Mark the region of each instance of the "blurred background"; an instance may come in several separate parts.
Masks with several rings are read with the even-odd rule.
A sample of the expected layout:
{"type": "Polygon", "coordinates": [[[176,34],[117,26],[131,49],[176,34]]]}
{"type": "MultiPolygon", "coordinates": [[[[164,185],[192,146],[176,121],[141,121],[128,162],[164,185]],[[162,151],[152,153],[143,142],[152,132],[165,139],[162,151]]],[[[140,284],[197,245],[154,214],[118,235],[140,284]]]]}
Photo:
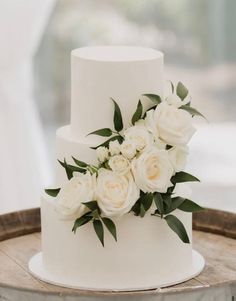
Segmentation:
{"type": "Polygon", "coordinates": [[[203,121],[197,122],[198,131],[192,140],[188,169],[202,180],[201,184],[194,184],[193,188],[195,200],[206,206],[236,212],[236,84],[236,0],[147,0],[85,0],[41,0],[40,2],[31,0],[1,0],[0,5],[0,123],[1,143],[0,154],[2,162],[0,172],[0,212],[5,212],[39,205],[40,193],[44,186],[53,183],[53,167],[55,163],[55,132],[58,127],[69,123],[70,117],[70,51],[75,48],[92,45],[134,45],[151,47],[163,51],[165,55],[165,79],[171,79],[175,83],[180,80],[189,88],[196,108],[200,110],[208,119],[209,123],[203,121]]]}

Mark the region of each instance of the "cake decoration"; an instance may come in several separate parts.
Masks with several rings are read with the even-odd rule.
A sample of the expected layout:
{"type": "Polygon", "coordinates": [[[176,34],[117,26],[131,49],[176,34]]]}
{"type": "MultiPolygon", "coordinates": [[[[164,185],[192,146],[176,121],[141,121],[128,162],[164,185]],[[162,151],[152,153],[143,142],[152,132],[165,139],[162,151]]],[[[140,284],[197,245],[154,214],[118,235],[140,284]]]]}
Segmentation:
{"type": "Polygon", "coordinates": [[[171,81],[172,94],[164,98],[156,94],[146,94],[140,95],[149,100],[149,105],[144,106],[141,100],[138,101],[136,109],[132,116],[129,127],[124,128],[121,109],[116,101],[111,98],[114,107],[113,122],[113,127],[101,128],[89,133],[88,135],[96,135],[106,138],[104,143],[90,147],[96,151],[97,164],[90,164],[72,156],[74,164],[69,164],[66,159],[58,161],[65,170],[68,179],[61,188],[45,189],[46,194],[56,198],[55,210],[57,211],[59,219],[75,221],[72,230],[75,234],[77,229],[88,223],[92,223],[96,234],[104,247],[104,226],[116,241],[120,231],[116,227],[116,220],[126,214],[132,214],[142,219],[147,214],[165,220],[168,225],[185,244],[190,242],[187,232],[181,220],[172,214],[176,209],[186,212],[192,212],[204,209],[188,198],[178,196],[176,192],[179,183],[199,181],[196,177],[184,171],[188,154],[188,143],[196,130],[193,125],[193,116],[205,117],[192,106],[188,90],[180,81],[175,88],[171,81]]]}

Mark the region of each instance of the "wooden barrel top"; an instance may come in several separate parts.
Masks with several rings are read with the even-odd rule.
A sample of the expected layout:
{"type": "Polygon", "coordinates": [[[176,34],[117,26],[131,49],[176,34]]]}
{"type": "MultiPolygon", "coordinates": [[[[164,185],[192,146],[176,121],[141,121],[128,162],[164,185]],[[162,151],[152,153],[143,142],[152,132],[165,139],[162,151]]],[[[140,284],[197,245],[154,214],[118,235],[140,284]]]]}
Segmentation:
{"type": "Polygon", "coordinates": [[[47,300],[84,300],[88,301],[97,300],[158,300],[158,296],[177,294],[181,293],[185,294],[211,288],[218,288],[222,286],[232,286],[236,289],[236,214],[210,209],[194,214],[193,223],[193,240],[194,248],[202,254],[207,262],[203,272],[195,278],[181,284],[162,289],[137,292],[94,292],[83,290],[77,290],[64,288],[45,283],[31,276],[28,271],[28,262],[31,256],[40,251],[41,246],[40,221],[40,212],[38,208],[6,214],[0,217],[0,300],[15,300],[20,301],[35,300],[33,301],[42,300],[42,296],[47,296],[47,300]]]}

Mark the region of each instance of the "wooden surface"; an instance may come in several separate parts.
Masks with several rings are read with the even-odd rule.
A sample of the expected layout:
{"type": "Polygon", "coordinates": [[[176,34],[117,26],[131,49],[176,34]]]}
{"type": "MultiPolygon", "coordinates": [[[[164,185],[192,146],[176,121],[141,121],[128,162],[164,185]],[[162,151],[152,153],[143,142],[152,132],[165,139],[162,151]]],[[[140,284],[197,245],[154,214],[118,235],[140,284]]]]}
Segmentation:
{"type": "MultiPolygon", "coordinates": [[[[194,248],[204,256],[206,261],[206,266],[203,272],[194,279],[178,285],[163,289],[129,293],[124,292],[120,293],[112,292],[93,292],[78,290],[67,289],[47,284],[34,278],[29,274],[27,265],[29,258],[40,250],[40,233],[32,233],[39,229],[40,225],[39,213],[38,209],[34,209],[18,213],[14,213],[12,220],[9,215],[4,215],[0,223],[0,300],[13,300],[21,301],[34,300],[43,300],[47,297],[45,300],[84,300],[88,301],[93,300],[160,300],[156,297],[182,293],[181,296],[193,292],[226,286],[236,286],[236,240],[216,234],[199,231],[194,231],[193,236],[194,248]],[[5,238],[15,237],[10,239],[5,238]]],[[[208,215],[205,213],[205,218],[196,216],[194,221],[195,227],[213,232],[224,233],[228,236],[234,236],[235,229],[219,228],[219,224],[230,223],[233,221],[219,220],[220,213],[216,216],[218,220],[211,223],[209,229],[207,225],[214,215],[210,210],[208,215]],[[218,225],[216,228],[211,225],[218,225]]],[[[233,215],[234,220],[236,215],[233,215]]]]}

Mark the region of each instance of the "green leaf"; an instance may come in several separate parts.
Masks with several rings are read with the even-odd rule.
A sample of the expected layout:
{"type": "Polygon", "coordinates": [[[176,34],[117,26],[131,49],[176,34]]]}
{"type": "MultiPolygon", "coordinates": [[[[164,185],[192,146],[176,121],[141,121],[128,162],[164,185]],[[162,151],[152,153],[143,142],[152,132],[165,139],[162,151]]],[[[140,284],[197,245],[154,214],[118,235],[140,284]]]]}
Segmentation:
{"type": "Polygon", "coordinates": [[[62,165],[60,166],[64,167],[67,175],[68,180],[70,180],[73,176],[73,171],[71,170],[66,162],[65,158],[64,161],[65,162],[63,162],[59,160],[57,161],[62,165]]]}
{"type": "Polygon", "coordinates": [[[181,100],[184,100],[188,94],[188,89],[180,82],[178,82],[176,90],[176,94],[180,97],[181,100]]]}
{"type": "Polygon", "coordinates": [[[117,241],[117,238],[116,227],[114,223],[110,218],[104,217],[103,216],[102,220],[106,227],[113,237],[114,237],[115,241],[117,241]]]}
{"type": "Polygon", "coordinates": [[[179,209],[186,212],[193,212],[203,210],[205,209],[203,208],[194,202],[188,199],[185,199],[184,202],[182,202],[178,208],[179,209]]]}
{"type": "Polygon", "coordinates": [[[168,225],[179,237],[184,243],[190,243],[189,238],[185,228],[183,224],[176,216],[172,215],[168,215],[164,217],[168,225]]]}
{"type": "Polygon", "coordinates": [[[142,118],[145,119],[147,115],[147,112],[151,110],[155,110],[157,106],[158,105],[153,105],[155,106],[152,106],[148,109],[147,109],[142,118]]]}
{"type": "Polygon", "coordinates": [[[141,202],[140,204],[140,199],[138,199],[131,209],[131,212],[132,210],[137,217],[140,213],[140,206],[141,202]]]}
{"type": "Polygon", "coordinates": [[[115,100],[111,98],[112,102],[113,100],[114,106],[114,118],[113,116],[114,127],[117,132],[120,132],[123,128],[123,123],[121,111],[118,105],[115,100]]]}
{"type": "Polygon", "coordinates": [[[179,197],[175,197],[171,199],[171,205],[166,211],[165,209],[165,214],[169,214],[170,213],[179,207],[185,200],[185,198],[179,197]]]}
{"type": "Polygon", "coordinates": [[[88,215],[88,213],[86,213],[86,214],[75,220],[72,230],[75,234],[77,229],[77,228],[82,226],[86,224],[90,221],[91,221],[93,217],[88,215]]]}
{"type": "Polygon", "coordinates": [[[159,213],[162,214],[164,213],[164,207],[162,195],[160,193],[156,192],[154,195],[154,200],[156,207],[157,208],[159,213]]]}
{"type": "Polygon", "coordinates": [[[151,101],[157,105],[159,105],[161,102],[162,101],[160,96],[155,94],[142,94],[147,97],[151,100],[151,101]]]}
{"type": "Polygon", "coordinates": [[[116,140],[121,144],[123,142],[124,138],[121,136],[117,135],[112,137],[111,138],[99,145],[95,147],[91,147],[91,149],[96,149],[102,146],[106,147],[110,147],[109,146],[110,141],[114,141],[116,140]]]}
{"type": "Polygon", "coordinates": [[[168,145],[167,143],[166,148],[166,150],[169,150],[174,147],[172,145],[168,145]]]}
{"type": "Polygon", "coordinates": [[[147,193],[145,194],[142,196],[141,196],[140,200],[142,205],[143,205],[145,211],[148,211],[150,208],[152,204],[153,200],[153,194],[151,193],[147,193]]]}
{"type": "Polygon", "coordinates": [[[101,221],[97,219],[95,219],[94,221],[93,219],[93,224],[95,232],[100,241],[104,248],[104,232],[103,225],[101,221]]]}
{"type": "Polygon", "coordinates": [[[141,202],[140,207],[140,217],[144,217],[146,212],[143,204],[141,202]]]}
{"type": "Polygon", "coordinates": [[[98,201],[92,201],[88,202],[85,202],[82,204],[92,211],[100,209],[99,208],[97,202],[98,201]]]}
{"type": "MultiPolygon", "coordinates": [[[[170,208],[171,206],[171,195],[169,194],[162,194],[162,197],[163,201],[166,206],[164,207],[170,208]]],[[[166,208],[165,209],[166,211],[166,208]]]]}
{"type": "Polygon", "coordinates": [[[56,197],[60,191],[60,188],[56,188],[54,189],[45,189],[45,191],[49,196],[56,197]]]}
{"type": "Polygon", "coordinates": [[[87,135],[87,136],[90,135],[98,135],[104,137],[110,137],[112,134],[112,130],[108,128],[103,128],[92,132],[87,135]]]}
{"type": "Polygon", "coordinates": [[[172,81],[169,81],[171,85],[171,89],[173,95],[174,92],[174,85],[172,81]]]}
{"type": "Polygon", "coordinates": [[[171,179],[171,181],[173,184],[187,182],[193,182],[195,181],[200,182],[200,180],[194,176],[186,172],[180,171],[182,172],[177,172],[171,179]]]}
{"type": "Polygon", "coordinates": [[[206,120],[207,120],[203,114],[202,114],[194,108],[193,107],[189,107],[191,106],[187,104],[185,105],[184,105],[178,108],[181,109],[182,109],[186,111],[192,115],[193,116],[200,116],[204,118],[206,120]]]}
{"type": "Polygon", "coordinates": [[[140,118],[141,120],[143,109],[143,107],[141,101],[139,100],[136,110],[132,118],[132,123],[134,126],[135,122],[137,122],[140,118]]]}
{"type": "Polygon", "coordinates": [[[72,156],[73,161],[74,159],[75,164],[82,168],[86,168],[88,165],[88,164],[75,158],[72,156]]]}

